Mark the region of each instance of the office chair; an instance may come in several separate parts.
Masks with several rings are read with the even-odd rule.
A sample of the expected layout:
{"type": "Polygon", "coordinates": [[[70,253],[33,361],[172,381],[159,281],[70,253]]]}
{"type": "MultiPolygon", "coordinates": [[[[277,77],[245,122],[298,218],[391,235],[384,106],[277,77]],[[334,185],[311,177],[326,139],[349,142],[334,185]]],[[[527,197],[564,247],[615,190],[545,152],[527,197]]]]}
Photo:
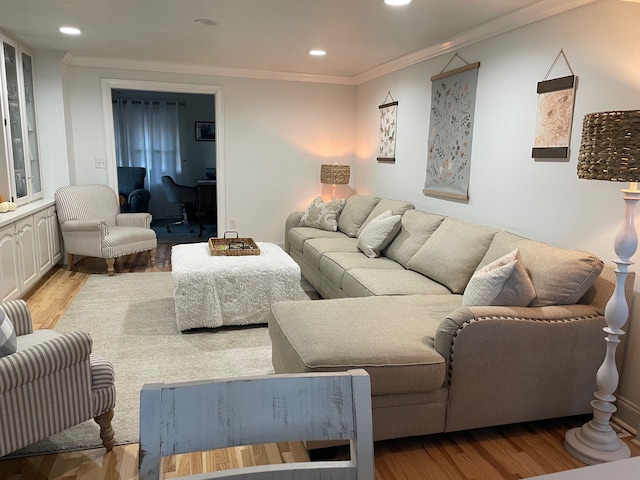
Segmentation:
{"type": "Polygon", "coordinates": [[[167,200],[171,203],[180,203],[182,206],[182,220],[171,223],[166,227],[168,232],[171,232],[171,228],[176,226],[183,225],[187,227],[191,233],[193,233],[193,229],[188,220],[186,207],[190,204],[195,204],[196,200],[196,193],[195,188],[189,186],[176,184],[171,176],[163,176],[162,181],[167,200]]]}

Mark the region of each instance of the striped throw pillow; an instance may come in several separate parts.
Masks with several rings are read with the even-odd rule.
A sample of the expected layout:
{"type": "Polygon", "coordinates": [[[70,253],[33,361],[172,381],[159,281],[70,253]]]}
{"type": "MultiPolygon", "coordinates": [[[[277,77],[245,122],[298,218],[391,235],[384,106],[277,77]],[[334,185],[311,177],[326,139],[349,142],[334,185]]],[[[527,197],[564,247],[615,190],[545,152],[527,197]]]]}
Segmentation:
{"type": "Polygon", "coordinates": [[[2,309],[0,309],[0,358],[12,354],[16,352],[17,348],[16,334],[12,322],[2,309]]]}

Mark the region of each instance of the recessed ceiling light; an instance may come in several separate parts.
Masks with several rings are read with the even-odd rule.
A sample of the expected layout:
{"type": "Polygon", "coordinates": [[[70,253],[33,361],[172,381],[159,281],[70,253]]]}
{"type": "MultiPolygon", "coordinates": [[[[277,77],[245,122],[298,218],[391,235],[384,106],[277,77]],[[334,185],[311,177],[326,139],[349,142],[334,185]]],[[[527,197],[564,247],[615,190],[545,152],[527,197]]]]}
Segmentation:
{"type": "Polygon", "coordinates": [[[388,5],[395,6],[399,6],[406,5],[412,2],[410,1],[412,0],[384,0],[384,3],[388,5]]]}
{"type": "Polygon", "coordinates": [[[65,26],[59,28],[59,31],[64,34],[69,35],[80,35],[81,33],[80,29],[73,27],[65,26]]]}
{"type": "Polygon", "coordinates": [[[309,55],[316,56],[322,56],[326,55],[326,51],[318,49],[314,49],[309,51],[309,55]]]}
{"type": "Polygon", "coordinates": [[[194,20],[194,22],[203,25],[210,26],[214,26],[219,25],[219,22],[212,19],[206,18],[199,18],[194,20]]]}

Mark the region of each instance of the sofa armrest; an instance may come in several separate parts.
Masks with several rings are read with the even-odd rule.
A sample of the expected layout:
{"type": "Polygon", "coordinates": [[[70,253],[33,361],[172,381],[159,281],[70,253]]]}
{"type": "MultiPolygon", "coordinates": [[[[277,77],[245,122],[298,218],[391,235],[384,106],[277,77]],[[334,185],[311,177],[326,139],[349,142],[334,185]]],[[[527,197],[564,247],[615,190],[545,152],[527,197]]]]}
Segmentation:
{"type": "Polygon", "coordinates": [[[305,212],[299,211],[298,212],[294,212],[289,215],[286,220],[285,227],[285,252],[289,254],[289,243],[288,234],[290,229],[299,226],[300,221],[305,212]]]}
{"type": "Polygon", "coordinates": [[[0,358],[0,394],[45,377],[57,371],[61,371],[71,365],[85,362],[89,365],[92,346],[91,336],[85,332],[75,332],[65,334],[42,343],[34,345],[7,356],[0,358]]]}
{"type": "Polygon", "coordinates": [[[62,233],[73,232],[94,232],[99,231],[102,235],[106,235],[108,231],[108,227],[106,223],[102,220],[98,219],[93,219],[89,220],[70,220],[63,222],[60,226],[62,233]]]}
{"type": "Polygon", "coordinates": [[[449,401],[446,430],[451,431],[581,414],[590,411],[589,403],[596,389],[595,374],[605,355],[604,318],[592,305],[568,305],[535,308],[525,307],[484,307],[458,308],[442,321],[436,333],[435,348],[447,361],[447,377],[446,384],[449,388],[449,401]]]}
{"type": "Polygon", "coordinates": [[[21,299],[9,301],[0,304],[0,306],[8,316],[10,318],[15,330],[17,336],[20,336],[32,333],[33,329],[31,313],[27,303],[21,299]]]}
{"type": "Polygon", "coordinates": [[[152,214],[140,212],[138,213],[121,213],[116,216],[116,225],[121,226],[128,226],[146,228],[150,228],[152,218],[152,214]]]}

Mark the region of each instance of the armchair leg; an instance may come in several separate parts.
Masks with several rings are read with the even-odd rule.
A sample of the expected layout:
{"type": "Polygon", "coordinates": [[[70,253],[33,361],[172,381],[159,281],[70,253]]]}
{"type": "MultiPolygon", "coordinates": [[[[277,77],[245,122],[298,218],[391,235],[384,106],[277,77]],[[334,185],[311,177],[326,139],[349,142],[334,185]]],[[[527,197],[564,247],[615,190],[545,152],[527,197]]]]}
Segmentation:
{"type": "Polygon", "coordinates": [[[156,249],[152,249],[149,251],[150,263],[151,267],[155,267],[155,263],[156,249]]]}
{"type": "Polygon", "coordinates": [[[116,258],[108,258],[106,259],[107,267],[107,272],[109,276],[113,276],[115,271],[114,267],[115,259],[116,258]]]}
{"type": "Polygon", "coordinates": [[[103,446],[105,447],[107,451],[111,451],[115,443],[114,431],[111,424],[114,414],[113,409],[112,409],[94,418],[95,422],[100,426],[100,437],[101,437],[103,446]]]}
{"type": "Polygon", "coordinates": [[[68,254],[68,271],[73,271],[74,261],[74,254],[68,254]]]}

